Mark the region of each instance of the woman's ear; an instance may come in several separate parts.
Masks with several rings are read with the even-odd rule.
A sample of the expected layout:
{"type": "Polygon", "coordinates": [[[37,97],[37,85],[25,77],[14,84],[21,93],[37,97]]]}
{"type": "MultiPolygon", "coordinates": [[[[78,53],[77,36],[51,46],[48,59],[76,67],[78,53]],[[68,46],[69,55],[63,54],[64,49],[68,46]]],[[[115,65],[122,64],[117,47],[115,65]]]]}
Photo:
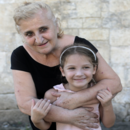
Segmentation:
{"type": "Polygon", "coordinates": [[[65,76],[63,68],[60,66],[60,69],[62,76],[65,76]]]}

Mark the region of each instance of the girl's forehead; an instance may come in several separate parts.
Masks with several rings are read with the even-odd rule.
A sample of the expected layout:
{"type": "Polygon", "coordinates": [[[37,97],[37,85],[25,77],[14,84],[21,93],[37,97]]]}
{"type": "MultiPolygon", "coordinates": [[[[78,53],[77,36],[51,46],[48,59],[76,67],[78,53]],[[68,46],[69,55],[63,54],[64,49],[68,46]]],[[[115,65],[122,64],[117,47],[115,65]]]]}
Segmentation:
{"type": "MultiPolygon", "coordinates": [[[[83,57],[88,59],[89,57],[87,55],[78,53],[74,53],[76,54],[71,54],[66,57],[67,58],[71,58],[75,57],[79,58],[83,58],[83,57]]],[[[76,60],[76,59],[75,58],[75,60],[76,60]]]]}
{"type": "Polygon", "coordinates": [[[70,54],[72,55],[68,55],[65,59],[65,63],[72,62],[91,62],[92,63],[91,59],[89,59],[91,58],[83,54],[70,54]]]}

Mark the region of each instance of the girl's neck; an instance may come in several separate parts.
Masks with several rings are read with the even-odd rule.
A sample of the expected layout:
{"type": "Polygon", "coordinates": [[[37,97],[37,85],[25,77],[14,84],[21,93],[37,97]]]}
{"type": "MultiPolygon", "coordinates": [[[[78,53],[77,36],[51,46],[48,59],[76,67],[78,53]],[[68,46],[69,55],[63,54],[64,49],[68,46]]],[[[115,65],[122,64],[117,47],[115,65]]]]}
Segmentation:
{"type": "Polygon", "coordinates": [[[88,88],[88,83],[86,86],[82,87],[77,87],[77,88],[73,86],[72,87],[69,83],[65,83],[67,84],[64,84],[65,89],[66,89],[76,92],[83,90],[88,88]]]}

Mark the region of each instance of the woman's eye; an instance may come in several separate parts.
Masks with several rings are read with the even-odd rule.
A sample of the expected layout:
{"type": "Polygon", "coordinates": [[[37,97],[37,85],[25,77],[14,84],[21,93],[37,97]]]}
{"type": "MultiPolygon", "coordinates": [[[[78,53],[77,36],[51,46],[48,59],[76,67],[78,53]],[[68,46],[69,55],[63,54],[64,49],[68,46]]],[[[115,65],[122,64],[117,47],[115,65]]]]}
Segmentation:
{"type": "Polygon", "coordinates": [[[34,34],[32,32],[27,32],[25,35],[30,37],[34,34]]]}
{"type": "Polygon", "coordinates": [[[48,28],[44,28],[46,27],[42,28],[41,27],[40,32],[43,32],[47,31],[48,28]]]}

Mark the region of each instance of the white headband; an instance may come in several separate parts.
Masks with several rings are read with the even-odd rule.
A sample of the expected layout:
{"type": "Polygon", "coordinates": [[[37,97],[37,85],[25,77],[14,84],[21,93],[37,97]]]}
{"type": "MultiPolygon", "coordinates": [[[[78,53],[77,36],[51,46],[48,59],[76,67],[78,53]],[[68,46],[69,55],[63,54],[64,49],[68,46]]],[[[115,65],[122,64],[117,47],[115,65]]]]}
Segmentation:
{"type": "Polygon", "coordinates": [[[86,49],[92,52],[94,56],[96,62],[96,56],[94,52],[90,49],[86,47],[82,46],[73,46],[71,47],[70,47],[66,49],[61,53],[60,58],[60,65],[61,63],[61,59],[62,57],[65,52],[66,51],[70,49],[71,48],[77,48],[78,47],[86,49]]]}

